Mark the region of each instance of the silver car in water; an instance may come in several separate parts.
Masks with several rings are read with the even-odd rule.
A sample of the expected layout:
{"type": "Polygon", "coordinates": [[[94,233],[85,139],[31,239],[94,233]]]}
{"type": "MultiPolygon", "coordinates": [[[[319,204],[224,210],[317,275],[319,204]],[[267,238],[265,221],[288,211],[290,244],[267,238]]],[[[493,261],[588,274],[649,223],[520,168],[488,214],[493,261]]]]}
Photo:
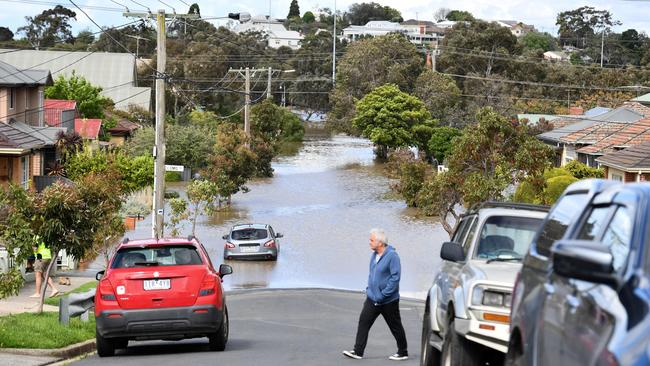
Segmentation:
{"type": "Polygon", "coordinates": [[[226,241],[224,245],[224,260],[237,259],[258,259],[277,260],[280,249],[280,245],[279,238],[283,237],[282,233],[277,233],[269,224],[243,224],[232,227],[229,234],[222,236],[226,241]]]}

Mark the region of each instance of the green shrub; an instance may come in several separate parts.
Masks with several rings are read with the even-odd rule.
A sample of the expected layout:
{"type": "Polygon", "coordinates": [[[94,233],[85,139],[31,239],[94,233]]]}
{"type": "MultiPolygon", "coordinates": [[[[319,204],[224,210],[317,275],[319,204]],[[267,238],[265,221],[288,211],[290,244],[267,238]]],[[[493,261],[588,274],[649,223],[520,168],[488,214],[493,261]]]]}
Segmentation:
{"type": "Polygon", "coordinates": [[[418,194],[422,188],[427,175],[428,164],[421,162],[413,162],[402,165],[400,171],[400,181],[398,189],[399,193],[403,196],[406,202],[409,207],[416,207],[417,203],[416,200],[418,194]]]}
{"type": "Polygon", "coordinates": [[[166,191],[164,195],[164,198],[167,199],[176,199],[180,197],[180,196],[179,192],[175,191],[166,191]]]}
{"type": "Polygon", "coordinates": [[[165,172],[165,181],[168,182],[179,182],[182,180],[182,176],[180,172],[177,172],[173,171],[171,172],[165,172]]]}
{"type": "Polygon", "coordinates": [[[589,166],[578,161],[574,160],[565,165],[564,168],[566,170],[573,176],[579,179],[592,178],[604,178],[604,170],[602,169],[589,167],[589,166]]]}
{"type": "Polygon", "coordinates": [[[551,178],[546,181],[546,187],[544,190],[543,194],[544,204],[552,205],[561,195],[568,186],[573,183],[579,180],[579,179],[569,175],[562,176],[558,176],[551,178]]]}
{"type": "Polygon", "coordinates": [[[528,181],[523,181],[518,185],[514,195],[513,199],[515,202],[532,203],[539,203],[539,199],[532,184],[528,181]]]}

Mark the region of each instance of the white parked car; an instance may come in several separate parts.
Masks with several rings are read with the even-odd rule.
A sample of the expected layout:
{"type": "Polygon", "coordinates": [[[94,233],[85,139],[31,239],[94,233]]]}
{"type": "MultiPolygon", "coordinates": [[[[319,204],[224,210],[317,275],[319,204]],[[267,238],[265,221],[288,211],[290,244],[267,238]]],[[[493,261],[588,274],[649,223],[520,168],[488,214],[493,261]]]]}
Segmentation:
{"type": "Polygon", "coordinates": [[[443,244],[441,251],[442,265],[428,293],[423,323],[421,366],[446,365],[481,365],[495,357],[502,357],[508,348],[511,295],[516,276],[521,267],[521,261],[526,253],[532,240],[548,211],[548,207],[523,204],[488,202],[467,211],[458,223],[450,241],[443,244]]]}

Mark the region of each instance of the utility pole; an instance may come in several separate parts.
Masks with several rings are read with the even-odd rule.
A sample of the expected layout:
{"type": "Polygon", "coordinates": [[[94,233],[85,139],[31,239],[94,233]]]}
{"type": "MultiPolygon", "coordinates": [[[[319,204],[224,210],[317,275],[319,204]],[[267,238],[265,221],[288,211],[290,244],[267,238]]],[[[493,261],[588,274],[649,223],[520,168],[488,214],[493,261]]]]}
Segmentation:
{"type": "Polygon", "coordinates": [[[271,85],[272,79],[272,69],[270,66],[268,69],[267,92],[267,99],[270,99],[272,95],[271,93],[272,87],[272,83],[271,85]]]}
{"type": "Polygon", "coordinates": [[[438,52],[438,40],[436,40],[435,48],[434,49],[432,53],[431,59],[432,67],[432,71],[435,72],[436,72],[436,59],[438,52]]]}
{"type": "Polygon", "coordinates": [[[603,67],[604,51],[604,40],[605,30],[604,28],[602,32],[601,45],[601,54],[600,65],[601,69],[603,67]]]}
{"type": "Polygon", "coordinates": [[[336,25],[337,19],[336,0],[334,0],[333,26],[333,41],[332,62],[332,84],[335,84],[336,80],[335,78],[336,76],[336,25]]]}
{"type": "MultiPolygon", "coordinates": [[[[152,237],[159,238],[163,238],[164,216],[164,193],[165,155],[165,136],[164,132],[165,112],[165,78],[166,56],[166,18],[165,9],[160,9],[155,15],[150,13],[137,13],[127,12],[122,15],[127,17],[150,18],[155,18],[157,23],[157,63],[155,89],[156,102],[155,121],[155,145],[152,153],[155,161],[154,172],[153,208],[152,217],[152,237]]],[[[176,18],[198,18],[197,14],[172,14],[176,18]]]]}
{"type": "Polygon", "coordinates": [[[244,78],[245,84],[245,95],[244,118],[244,130],[247,136],[250,137],[250,110],[251,102],[250,93],[251,95],[250,86],[251,72],[254,74],[258,72],[268,72],[267,87],[267,98],[271,98],[272,78],[273,72],[288,73],[295,72],[295,70],[281,70],[273,69],[270,67],[266,68],[252,69],[247,67],[244,69],[230,69],[229,72],[235,72],[240,76],[244,78]]]}

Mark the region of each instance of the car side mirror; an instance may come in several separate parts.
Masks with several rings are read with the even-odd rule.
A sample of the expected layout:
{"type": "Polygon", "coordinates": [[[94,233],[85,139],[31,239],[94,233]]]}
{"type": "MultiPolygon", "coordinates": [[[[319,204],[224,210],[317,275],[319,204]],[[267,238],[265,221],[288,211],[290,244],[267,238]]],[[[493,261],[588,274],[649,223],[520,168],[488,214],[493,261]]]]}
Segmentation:
{"type": "Polygon", "coordinates": [[[227,240],[229,238],[229,234],[225,234],[227,235],[223,235],[222,238],[222,239],[227,240]]]}
{"type": "Polygon", "coordinates": [[[278,232],[278,233],[275,234],[275,238],[282,238],[283,236],[283,234],[278,232]]]}
{"type": "Polygon", "coordinates": [[[454,262],[459,262],[464,261],[465,257],[463,250],[461,245],[455,242],[444,242],[441,249],[440,255],[442,259],[454,262]]]}
{"type": "Polygon", "coordinates": [[[232,267],[230,265],[222,264],[221,264],[219,268],[219,276],[222,278],[227,275],[229,275],[233,273],[232,267]]]}
{"type": "Polygon", "coordinates": [[[102,279],[105,273],[105,270],[103,270],[98,272],[97,272],[95,277],[97,281],[101,280],[101,277],[102,279]]]}
{"type": "Polygon", "coordinates": [[[602,284],[608,285],[618,290],[620,283],[615,273],[613,266],[613,257],[608,247],[598,242],[579,240],[562,240],[557,242],[552,248],[552,264],[554,273],[564,277],[576,279],[602,284]]]}

